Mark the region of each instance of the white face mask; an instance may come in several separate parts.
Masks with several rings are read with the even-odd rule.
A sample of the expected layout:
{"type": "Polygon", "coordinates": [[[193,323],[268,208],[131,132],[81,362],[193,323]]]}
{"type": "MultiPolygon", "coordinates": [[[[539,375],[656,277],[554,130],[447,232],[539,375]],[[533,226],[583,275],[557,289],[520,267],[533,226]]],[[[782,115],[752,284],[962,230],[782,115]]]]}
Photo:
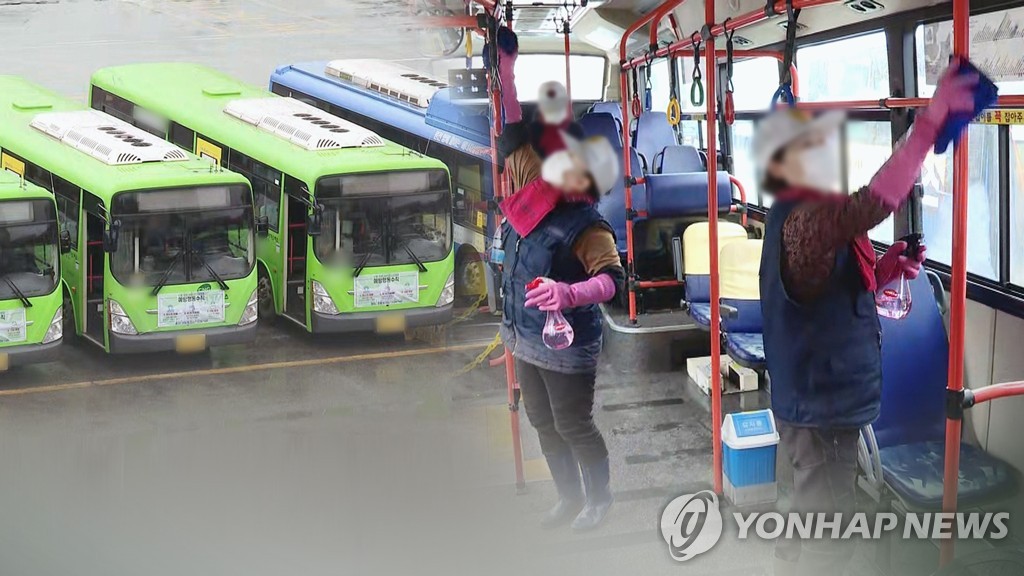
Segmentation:
{"type": "Polygon", "coordinates": [[[801,166],[802,178],[798,184],[819,191],[833,193],[839,193],[841,188],[840,181],[840,171],[838,148],[829,142],[822,145],[802,150],[799,158],[801,166]]]}

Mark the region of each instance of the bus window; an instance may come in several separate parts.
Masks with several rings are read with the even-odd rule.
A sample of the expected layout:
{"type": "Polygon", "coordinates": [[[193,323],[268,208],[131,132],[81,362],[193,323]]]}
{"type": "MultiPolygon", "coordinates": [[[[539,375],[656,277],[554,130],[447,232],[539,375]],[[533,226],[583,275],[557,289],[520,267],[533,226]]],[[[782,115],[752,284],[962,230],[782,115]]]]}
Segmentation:
{"type": "MultiPolygon", "coordinates": [[[[993,279],[999,279],[999,178],[998,125],[971,125],[969,129],[969,152],[968,199],[969,205],[967,231],[969,248],[967,266],[969,272],[993,279]]],[[[922,225],[930,259],[947,264],[951,264],[952,246],[952,215],[953,209],[952,186],[952,148],[940,156],[930,152],[923,166],[921,177],[924,190],[922,201],[922,225]]]]}
{"type": "MultiPolygon", "coordinates": [[[[525,101],[534,101],[541,85],[545,82],[555,80],[565,83],[565,58],[563,54],[520,54],[516,64],[516,87],[520,98],[525,101]]],[[[598,101],[603,99],[605,86],[606,62],[604,56],[586,55],[570,55],[572,100],[598,101]]]]}
{"type": "Polygon", "coordinates": [[[810,101],[849,100],[882,98],[890,95],[886,37],[883,31],[805,47],[797,50],[796,61],[799,72],[801,100],[810,101]],[[842,61],[842,65],[835,64],[842,61]]]}
{"type": "Polygon", "coordinates": [[[1010,126],[1010,133],[1010,236],[1010,282],[1016,285],[1024,287],[1024,126],[1010,126]]]}
{"type": "MultiPolygon", "coordinates": [[[[747,193],[747,203],[754,205],[759,205],[758,196],[760,188],[756,172],[752,149],[754,126],[754,120],[736,120],[732,126],[733,168],[733,173],[743,185],[747,193]]],[[[738,197],[738,192],[733,188],[734,197],[738,197]]]]}
{"type": "MultiPolygon", "coordinates": [[[[846,124],[845,133],[846,140],[847,192],[853,192],[867,185],[874,174],[890,156],[892,151],[892,136],[890,123],[886,122],[852,121],[846,124]]],[[[870,239],[891,244],[894,240],[894,218],[891,214],[887,219],[869,233],[870,239]]]]}
{"type": "Polygon", "coordinates": [[[736,62],[733,69],[734,101],[735,110],[766,110],[779,83],[778,67],[779,61],[770,57],[760,57],[736,62]]]}
{"type": "Polygon", "coordinates": [[[247,177],[251,183],[257,217],[267,217],[270,231],[278,232],[279,223],[281,192],[281,173],[249,157],[234,150],[230,150],[228,164],[230,169],[247,177]]]}
{"type": "Polygon", "coordinates": [[[53,176],[53,186],[58,208],[58,216],[61,230],[67,232],[70,236],[72,249],[77,249],[79,224],[78,226],[80,200],[79,195],[81,190],[77,186],[57,176],[53,176]]]}
{"type": "Polygon", "coordinates": [[[175,122],[171,122],[170,125],[169,136],[169,140],[180,147],[190,151],[194,149],[195,139],[195,132],[175,122]]]}

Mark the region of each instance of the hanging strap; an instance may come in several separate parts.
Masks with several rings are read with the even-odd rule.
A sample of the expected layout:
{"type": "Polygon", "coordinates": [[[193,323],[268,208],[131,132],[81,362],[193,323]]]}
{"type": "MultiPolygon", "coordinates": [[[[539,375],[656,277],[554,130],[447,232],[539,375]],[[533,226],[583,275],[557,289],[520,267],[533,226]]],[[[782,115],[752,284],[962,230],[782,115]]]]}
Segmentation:
{"type": "Polygon", "coordinates": [[[677,62],[675,57],[670,56],[668,61],[669,65],[670,97],[666,114],[669,124],[674,127],[680,123],[681,119],[681,108],[678,97],[678,76],[677,62]]]}
{"type": "MultiPolygon", "coordinates": [[[[726,59],[725,70],[726,74],[725,83],[724,110],[724,119],[727,125],[731,126],[735,120],[735,111],[733,95],[734,90],[733,77],[734,51],[734,46],[733,37],[736,30],[725,32],[726,42],[726,59]]],[[[727,29],[727,25],[730,19],[728,17],[723,24],[723,29],[727,29]]]]}
{"type": "Polygon", "coordinates": [[[694,53],[694,64],[692,76],[692,81],[690,93],[690,99],[692,106],[699,107],[704,104],[704,91],[700,66],[700,51],[702,43],[699,32],[695,32],[690,36],[693,43],[694,53]]]}
{"type": "Polygon", "coordinates": [[[631,111],[634,118],[638,118],[643,112],[642,106],[639,95],[639,87],[638,72],[636,67],[631,69],[632,90],[631,101],[631,111]]]}
{"type": "Polygon", "coordinates": [[[782,67],[782,80],[779,87],[773,95],[770,107],[775,108],[781,99],[784,99],[789,106],[795,105],[795,98],[792,91],[792,75],[791,71],[796,47],[796,40],[798,28],[798,20],[801,10],[793,7],[792,0],[787,0],[787,18],[786,39],[784,49],[784,57],[782,67]]]}
{"type": "Polygon", "coordinates": [[[647,64],[644,68],[644,78],[645,82],[644,95],[644,111],[649,111],[652,109],[653,97],[653,89],[651,79],[651,72],[652,70],[650,57],[648,55],[647,64]]]}

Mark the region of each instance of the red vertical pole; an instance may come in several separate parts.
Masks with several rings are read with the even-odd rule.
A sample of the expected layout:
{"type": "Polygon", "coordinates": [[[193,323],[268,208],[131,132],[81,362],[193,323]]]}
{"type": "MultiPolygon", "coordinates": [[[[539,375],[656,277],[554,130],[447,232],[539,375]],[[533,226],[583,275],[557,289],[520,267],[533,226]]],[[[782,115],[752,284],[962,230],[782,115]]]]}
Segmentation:
{"type": "Polygon", "coordinates": [[[569,106],[570,116],[572,113],[572,99],[571,76],[570,51],[570,29],[567,21],[564,25],[564,41],[565,63],[566,90],[569,101],[569,106]]]}
{"type": "MultiPolygon", "coordinates": [[[[711,315],[710,323],[711,355],[711,406],[713,449],[713,481],[716,494],[722,494],[722,461],[721,428],[722,422],[720,356],[721,352],[720,329],[720,309],[719,305],[720,291],[718,237],[717,151],[717,60],[715,56],[715,40],[713,36],[706,40],[705,65],[706,96],[708,185],[707,197],[708,207],[710,263],[710,293],[711,315]]],[[[715,17],[715,0],[705,0],[705,18],[709,30],[714,25],[715,17]]]]}
{"type": "MultiPolygon", "coordinates": [[[[966,279],[968,187],[969,167],[969,136],[966,132],[954,146],[953,183],[953,240],[951,272],[950,333],[948,384],[948,393],[959,393],[963,388],[964,337],[966,306],[966,279]]],[[[955,513],[957,509],[958,478],[962,419],[948,417],[946,422],[943,497],[943,512],[955,513]]],[[[953,53],[964,58],[969,57],[969,17],[970,11],[969,0],[953,0],[953,53]]],[[[940,549],[940,568],[952,561],[955,555],[955,541],[951,538],[942,541],[940,549]]]]}

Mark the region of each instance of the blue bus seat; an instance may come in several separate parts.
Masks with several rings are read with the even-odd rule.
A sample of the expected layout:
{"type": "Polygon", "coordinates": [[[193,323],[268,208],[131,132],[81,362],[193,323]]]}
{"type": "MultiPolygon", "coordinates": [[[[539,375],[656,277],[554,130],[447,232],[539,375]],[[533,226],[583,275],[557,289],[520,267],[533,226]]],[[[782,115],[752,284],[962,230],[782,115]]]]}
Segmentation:
{"type": "Polygon", "coordinates": [[[683,173],[702,172],[707,170],[705,162],[695,147],[684,145],[677,145],[666,147],[655,156],[653,172],[658,173],[683,173]]]}
{"type": "Polygon", "coordinates": [[[653,162],[656,155],[660,153],[668,146],[674,146],[678,144],[675,133],[664,112],[652,112],[644,112],[637,120],[636,131],[634,145],[643,163],[647,173],[653,172],[653,162]]]}
{"type": "Polygon", "coordinates": [[[605,136],[617,149],[621,150],[622,146],[622,141],[621,128],[612,115],[605,113],[588,113],[580,118],[579,123],[585,135],[589,137],[594,136],[605,136]]]}
{"type": "MultiPolygon", "coordinates": [[[[697,325],[703,328],[709,328],[711,311],[710,300],[710,272],[709,225],[705,222],[698,222],[689,225],[684,231],[682,239],[683,249],[684,291],[685,306],[690,316],[697,325]]],[[[747,238],[747,231],[737,223],[729,222],[720,222],[718,227],[719,251],[730,242],[747,238]]]]}
{"type": "MultiPolygon", "coordinates": [[[[871,427],[878,444],[884,482],[905,503],[920,509],[940,508],[942,497],[945,424],[945,405],[949,347],[945,327],[936,302],[935,294],[925,274],[910,282],[913,306],[910,312],[903,320],[880,318],[882,330],[882,399],[880,416],[871,427]]],[[[957,499],[966,506],[994,499],[1013,488],[1014,478],[1008,465],[973,445],[962,443],[957,499]]]]}
{"type": "Polygon", "coordinates": [[[589,109],[589,113],[606,113],[612,115],[616,121],[618,126],[621,128],[623,121],[621,103],[617,102],[595,102],[589,109]]]}
{"type": "MultiPolygon", "coordinates": [[[[619,179],[611,191],[602,197],[598,205],[598,210],[611,226],[616,237],[617,246],[620,256],[626,254],[626,219],[625,196],[625,179],[619,179]]],[[[633,209],[637,211],[647,211],[646,189],[644,184],[632,185],[632,195],[633,209]]],[[[642,174],[640,162],[635,150],[630,149],[631,174],[638,176],[642,174]]]]}
{"type": "MultiPolygon", "coordinates": [[[[647,208],[649,218],[669,218],[706,215],[708,208],[707,198],[708,184],[708,172],[692,172],[673,174],[650,174],[646,176],[647,208]]],[[[720,213],[728,212],[732,202],[732,186],[727,172],[719,171],[717,179],[717,191],[718,209],[720,213]]]]}
{"type": "Polygon", "coordinates": [[[741,365],[754,369],[764,368],[763,325],[759,289],[759,274],[762,246],[762,241],[757,239],[738,239],[727,242],[720,250],[720,270],[721,304],[730,311],[722,315],[721,325],[723,332],[723,341],[728,355],[741,365]]]}

